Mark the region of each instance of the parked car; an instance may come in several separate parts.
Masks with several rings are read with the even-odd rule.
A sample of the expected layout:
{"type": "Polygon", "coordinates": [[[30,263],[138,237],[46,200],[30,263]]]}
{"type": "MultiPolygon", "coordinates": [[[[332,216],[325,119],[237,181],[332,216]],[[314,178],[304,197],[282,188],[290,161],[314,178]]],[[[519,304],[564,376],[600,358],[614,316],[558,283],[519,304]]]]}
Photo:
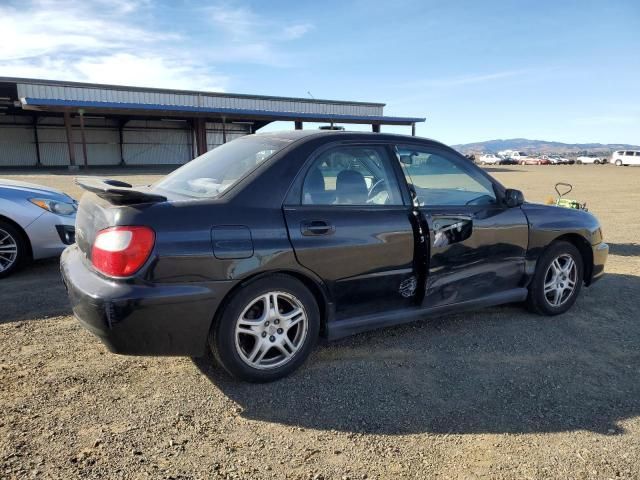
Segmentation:
{"type": "Polygon", "coordinates": [[[30,260],[37,260],[60,255],[64,248],[74,242],[74,226],[77,203],[73,198],[57,190],[34,184],[4,179],[0,179],[0,278],[8,276],[30,260]]]}
{"type": "Polygon", "coordinates": [[[612,154],[610,161],[610,163],[620,166],[640,165],[640,151],[636,150],[627,150],[625,151],[617,151],[612,154]]]}
{"type": "Polygon", "coordinates": [[[61,271],[76,318],[116,353],[148,355],[203,355],[208,347],[228,373],[248,381],[271,381],[288,374],[301,365],[320,336],[334,339],[368,330],[489,305],[525,302],[531,310],[543,315],[560,315],[573,305],[583,285],[589,285],[602,276],[608,251],[597,219],[588,212],[525,202],[521,192],[506,187],[451,148],[431,140],[379,133],[296,131],[245,136],[221,146],[186,164],[150,187],[134,187],[112,179],[78,179],[86,191],[80,202],[77,218],[77,243],[67,248],[61,257],[61,271]]]}
{"type": "Polygon", "coordinates": [[[548,162],[553,165],[558,165],[569,164],[572,162],[567,158],[555,155],[551,155],[547,156],[546,155],[541,158],[545,159],[550,161],[548,162]]]}
{"type": "Polygon", "coordinates": [[[578,164],[602,164],[606,163],[606,160],[601,157],[595,155],[589,154],[591,155],[586,155],[578,156],[576,160],[577,165],[578,164]]]}
{"type": "Polygon", "coordinates": [[[501,160],[497,155],[493,154],[484,154],[479,157],[478,163],[481,165],[493,164],[491,165],[499,164],[501,160]]]}
{"type": "Polygon", "coordinates": [[[549,165],[551,162],[547,159],[546,159],[539,157],[520,157],[519,164],[522,165],[549,165]]]}
{"type": "Polygon", "coordinates": [[[515,159],[509,158],[501,158],[499,162],[497,163],[500,165],[517,165],[518,163],[515,159]]]}

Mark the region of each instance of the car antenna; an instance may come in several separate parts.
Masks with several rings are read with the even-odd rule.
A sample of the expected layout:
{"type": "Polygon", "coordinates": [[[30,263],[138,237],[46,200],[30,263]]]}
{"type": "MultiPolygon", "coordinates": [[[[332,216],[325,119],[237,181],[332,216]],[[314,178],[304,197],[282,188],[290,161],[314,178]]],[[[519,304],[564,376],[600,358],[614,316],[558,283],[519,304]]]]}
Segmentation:
{"type": "Polygon", "coordinates": [[[312,99],[316,100],[315,99],[315,98],[311,93],[310,91],[307,91],[307,93],[311,98],[312,99]]]}

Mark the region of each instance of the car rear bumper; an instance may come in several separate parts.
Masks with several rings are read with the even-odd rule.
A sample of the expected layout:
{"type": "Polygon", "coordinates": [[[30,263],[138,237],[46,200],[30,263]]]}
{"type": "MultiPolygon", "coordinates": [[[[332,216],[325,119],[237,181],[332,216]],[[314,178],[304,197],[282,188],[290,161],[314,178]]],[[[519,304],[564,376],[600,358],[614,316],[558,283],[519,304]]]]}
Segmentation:
{"type": "Polygon", "coordinates": [[[97,274],[85,265],[84,255],[75,244],[64,251],[61,258],[61,272],[75,316],[82,326],[98,337],[114,353],[137,355],[176,355],[199,356],[205,352],[210,325],[219,304],[234,282],[206,282],[171,284],[148,284],[109,280],[97,274]]]}
{"type": "Polygon", "coordinates": [[[592,246],[593,258],[593,267],[591,277],[587,283],[589,285],[598,280],[602,278],[605,272],[605,264],[608,256],[609,250],[608,244],[602,242],[592,246]]]}

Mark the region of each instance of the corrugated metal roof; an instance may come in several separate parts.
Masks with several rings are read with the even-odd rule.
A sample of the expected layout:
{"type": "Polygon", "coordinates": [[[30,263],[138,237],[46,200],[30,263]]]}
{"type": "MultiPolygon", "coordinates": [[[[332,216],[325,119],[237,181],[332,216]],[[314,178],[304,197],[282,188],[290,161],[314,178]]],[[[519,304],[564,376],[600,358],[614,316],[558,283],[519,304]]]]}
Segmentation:
{"type": "Polygon", "coordinates": [[[64,86],[53,86],[37,84],[19,83],[17,89],[19,98],[36,98],[56,100],[127,104],[136,104],[140,106],[159,105],[216,109],[216,108],[272,111],[295,113],[306,113],[356,115],[382,115],[383,107],[378,105],[312,102],[299,99],[223,96],[207,94],[177,94],[170,92],[153,92],[134,90],[117,90],[94,88],[84,88],[64,86]]]}
{"type": "Polygon", "coordinates": [[[209,107],[188,105],[144,104],[128,102],[104,102],[88,100],[69,100],[52,98],[22,97],[21,102],[25,105],[44,107],[63,107],[124,110],[196,113],[206,113],[234,117],[254,117],[272,120],[285,119],[294,119],[314,121],[356,122],[407,125],[425,121],[425,118],[411,117],[396,117],[377,115],[365,115],[343,114],[331,112],[305,113],[300,112],[254,109],[209,107]]]}
{"type": "MultiPolygon", "coordinates": [[[[232,97],[253,99],[274,100],[297,101],[308,103],[363,105],[380,107],[384,107],[385,103],[373,102],[347,101],[341,100],[314,99],[295,97],[283,97],[263,95],[196,91],[192,90],[172,89],[145,87],[115,85],[53,80],[25,78],[17,77],[0,77],[0,82],[22,84],[42,85],[50,87],[72,87],[84,89],[95,89],[113,91],[126,91],[156,93],[167,93],[179,96],[182,95],[200,95],[222,97],[232,97]]],[[[103,101],[114,101],[109,98],[104,98],[103,101]]]]}

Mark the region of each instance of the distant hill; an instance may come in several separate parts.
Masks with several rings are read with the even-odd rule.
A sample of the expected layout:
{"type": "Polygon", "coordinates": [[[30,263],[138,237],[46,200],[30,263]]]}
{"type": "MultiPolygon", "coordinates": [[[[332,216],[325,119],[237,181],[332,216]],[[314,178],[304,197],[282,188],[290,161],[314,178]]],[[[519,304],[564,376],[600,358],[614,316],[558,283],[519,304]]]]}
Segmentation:
{"type": "Polygon", "coordinates": [[[513,139],[501,139],[465,144],[453,145],[454,148],[464,154],[488,152],[489,153],[495,153],[502,150],[513,150],[524,151],[528,153],[551,154],[561,154],[604,153],[608,154],[615,150],[633,149],[635,150],[640,149],[640,146],[636,146],[627,144],[611,144],[589,143],[571,144],[558,142],[539,140],[532,140],[521,138],[513,139]]]}

